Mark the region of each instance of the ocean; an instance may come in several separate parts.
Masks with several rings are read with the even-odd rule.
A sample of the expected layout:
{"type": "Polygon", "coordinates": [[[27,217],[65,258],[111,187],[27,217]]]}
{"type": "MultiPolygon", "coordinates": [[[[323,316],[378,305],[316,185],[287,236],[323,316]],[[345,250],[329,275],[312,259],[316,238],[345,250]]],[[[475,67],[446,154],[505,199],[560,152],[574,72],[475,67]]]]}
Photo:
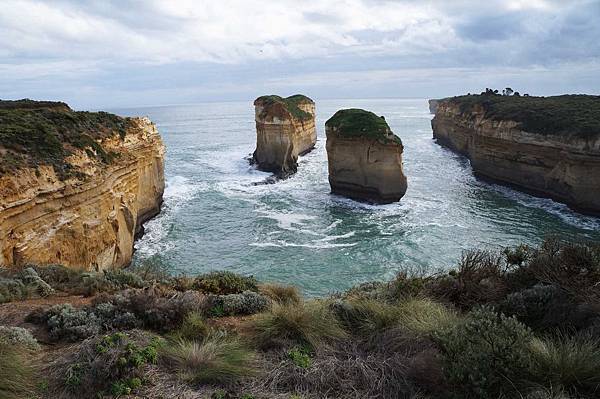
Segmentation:
{"type": "Polygon", "coordinates": [[[450,268],[457,264],[463,251],[475,248],[496,250],[521,243],[536,245],[546,236],[556,234],[575,240],[600,240],[600,219],[577,214],[561,204],[475,179],[467,159],[439,146],[432,140],[431,121],[426,99],[316,100],[318,140],[315,150],[300,159],[297,174],[276,184],[254,185],[270,176],[249,165],[246,158],[254,151],[256,136],[252,101],[120,109],[109,110],[125,116],[148,116],[156,123],[166,145],[166,187],[162,213],[146,223],[146,234],[135,244],[134,265],[154,264],[165,268],[175,275],[192,275],[214,270],[226,270],[256,276],[259,280],[295,284],[308,296],[324,295],[347,289],[361,282],[390,279],[401,270],[433,272],[450,268]],[[330,194],[325,146],[324,123],[336,111],[343,108],[363,108],[384,116],[392,129],[404,142],[404,167],[408,180],[408,191],[398,204],[376,205],[357,202],[330,194]]]}

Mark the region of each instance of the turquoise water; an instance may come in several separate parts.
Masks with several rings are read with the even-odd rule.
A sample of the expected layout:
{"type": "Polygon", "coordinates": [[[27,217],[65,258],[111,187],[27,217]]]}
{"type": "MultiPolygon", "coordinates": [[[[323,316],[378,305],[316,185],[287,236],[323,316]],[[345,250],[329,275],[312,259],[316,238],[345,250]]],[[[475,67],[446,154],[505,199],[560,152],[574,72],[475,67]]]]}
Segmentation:
{"type": "Polygon", "coordinates": [[[265,179],[268,174],[255,170],[245,159],[255,148],[254,110],[251,101],[112,110],[123,115],[147,115],[156,123],[167,147],[165,204],[161,214],[146,224],[146,234],[136,245],[134,264],[153,262],[167,266],[174,273],[195,274],[219,268],[254,275],[261,280],[294,283],[309,295],[319,295],[348,288],[359,282],[392,278],[397,271],[408,268],[436,270],[455,265],[463,250],[476,247],[498,248],[519,243],[537,244],[547,234],[560,234],[576,239],[600,239],[600,219],[579,215],[550,200],[536,198],[499,186],[479,181],[473,177],[468,160],[437,145],[433,142],[427,100],[337,100],[317,101],[318,142],[315,150],[300,160],[297,174],[287,180],[270,185],[252,185],[265,179]],[[404,164],[409,186],[407,194],[399,203],[379,206],[356,202],[329,194],[323,122],[337,110],[350,107],[364,108],[385,116],[393,131],[402,138],[405,146],[404,164]]]}

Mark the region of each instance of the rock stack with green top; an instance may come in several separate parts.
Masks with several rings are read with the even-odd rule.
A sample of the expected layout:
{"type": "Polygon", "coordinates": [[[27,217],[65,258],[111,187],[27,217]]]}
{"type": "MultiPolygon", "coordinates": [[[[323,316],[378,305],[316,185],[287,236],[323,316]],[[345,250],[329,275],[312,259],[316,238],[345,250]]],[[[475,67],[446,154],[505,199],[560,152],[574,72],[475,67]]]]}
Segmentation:
{"type": "Polygon", "coordinates": [[[378,203],[389,203],[399,201],[404,195],[407,189],[407,180],[403,172],[402,163],[403,146],[399,137],[394,135],[384,118],[371,112],[360,109],[346,109],[336,112],[326,123],[326,131],[327,141],[326,146],[329,165],[329,180],[332,193],[355,199],[378,203]]]}
{"type": "Polygon", "coordinates": [[[309,98],[300,94],[284,98],[275,95],[261,96],[254,101],[257,136],[257,146],[252,158],[260,170],[271,172],[280,178],[284,178],[296,172],[298,157],[307,153],[314,148],[316,141],[315,112],[315,103],[309,98]]]}

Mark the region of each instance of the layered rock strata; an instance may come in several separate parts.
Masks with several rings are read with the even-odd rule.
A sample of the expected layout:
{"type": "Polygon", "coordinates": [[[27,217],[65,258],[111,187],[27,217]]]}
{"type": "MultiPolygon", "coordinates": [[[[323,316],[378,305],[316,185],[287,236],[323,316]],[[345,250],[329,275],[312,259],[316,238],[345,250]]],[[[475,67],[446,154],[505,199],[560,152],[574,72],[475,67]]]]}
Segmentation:
{"type": "Polygon", "coordinates": [[[296,95],[285,98],[273,95],[258,97],[254,102],[257,137],[256,149],[253,155],[253,161],[260,170],[274,173],[277,177],[284,178],[296,172],[298,157],[311,151],[316,144],[315,105],[311,99],[302,95],[296,95]]]}
{"type": "Polygon", "coordinates": [[[332,193],[355,199],[378,203],[389,203],[399,201],[404,195],[407,189],[407,180],[403,172],[402,158],[403,146],[399,137],[393,134],[384,118],[367,111],[359,109],[347,109],[338,111],[326,122],[327,150],[329,174],[329,180],[332,193]]]}
{"type": "Polygon", "coordinates": [[[433,136],[438,143],[467,156],[470,160],[474,173],[478,176],[511,186],[534,195],[551,198],[567,204],[574,209],[589,214],[600,215],[600,96],[512,97],[487,94],[463,96],[441,100],[432,122],[433,136]]]}
{"type": "Polygon", "coordinates": [[[94,270],[125,266],[131,262],[135,234],[141,231],[142,223],[159,213],[164,189],[164,146],[155,125],[146,118],[124,118],[105,113],[74,112],[64,103],[0,102],[0,152],[3,157],[0,163],[0,266],[19,267],[28,264],[60,264],[74,268],[94,270]]]}

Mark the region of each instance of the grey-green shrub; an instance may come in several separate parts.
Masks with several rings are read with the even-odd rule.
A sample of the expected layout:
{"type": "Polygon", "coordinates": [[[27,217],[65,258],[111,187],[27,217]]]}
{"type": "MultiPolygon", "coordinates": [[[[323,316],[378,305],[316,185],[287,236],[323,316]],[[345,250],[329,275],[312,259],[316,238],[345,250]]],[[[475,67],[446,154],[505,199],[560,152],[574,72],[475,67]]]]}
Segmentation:
{"type": "Polygon", "coordinates": [[[40,346],[29,330],[24,328],[18,327],[0,326],[0,341],[12,345],[19,345],[31,350],[39,350],[40,346]]]}
{"type": "Polygon", "coordinates": [[[532,334],[528,328],[514,318],[498,314],[489,308],[481,307],[472,311],[464,321],[451,328],[434,333],[434,337],[442,352],[445,364],[444,371],[449,381],[454,385],[455,389],[461,391],[466,395],[481,398],[497,398],[502,394],[513,389],[515,382],[522,377],[529,368],[531,363],[529,353],[532,334]]]}
{"type": "Polygon", "coordinates": [[[243,293],[214,296],[209,296],[209,301],[211,304],[211,308],[217,308],[221,309],[224,315],[249,315],[261,312],[267,309],[270,304],[270,300],[263,295],[252,291],[243,291],[243,293]]]}
{"type": "Polygon", "coordinates": [[[101,332],[102,326],[100,318],[93,313],[82,309],[76,309],[70,304],[64,304],[60,305],[56,305],[50,308],[45,315],[47,326],[49,331],[49,335],[52,340],[56,340],[77,341],[97,334],[101,332]]]}
{"type": "Polygon", "coordinates": [[[237,294],[246,291],[257,291],[257,280],[252,276],[244,276],[228,271],[215,271],[198,276],[193,283],[193,288],[203,292],[218,295],[237,294]]]}

